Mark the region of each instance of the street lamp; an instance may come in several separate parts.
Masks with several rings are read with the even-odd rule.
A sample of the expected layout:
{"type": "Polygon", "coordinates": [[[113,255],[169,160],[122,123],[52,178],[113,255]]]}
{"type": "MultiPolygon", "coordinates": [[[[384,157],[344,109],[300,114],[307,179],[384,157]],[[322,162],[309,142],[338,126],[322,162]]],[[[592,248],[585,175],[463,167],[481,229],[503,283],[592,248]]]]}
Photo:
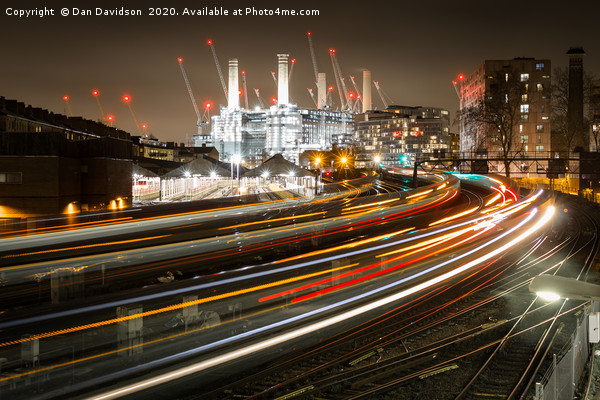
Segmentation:
{"type": "MultiPolygon", "coordinates": [[[[241,156],[238,154],[234,154],[232,158],[233,162],[236,163],[237,167],[237,171],[238,189],[238,195],[239,193],[240,180],[239,171],[239,165],[241,161],[241,156]]],[[[233,186],[233,181],[232,184],[233,186]]]]}
{"type": "Polygon", "coordinates": [[[575,279],[559,276],[543,274],[545,275],[539,275],[533,278],[529,285],[529,291],[535,293],[540,297],[547,300],[552,301],[563,298],[587,301],[600,301],[600,286],[575,279]]]}

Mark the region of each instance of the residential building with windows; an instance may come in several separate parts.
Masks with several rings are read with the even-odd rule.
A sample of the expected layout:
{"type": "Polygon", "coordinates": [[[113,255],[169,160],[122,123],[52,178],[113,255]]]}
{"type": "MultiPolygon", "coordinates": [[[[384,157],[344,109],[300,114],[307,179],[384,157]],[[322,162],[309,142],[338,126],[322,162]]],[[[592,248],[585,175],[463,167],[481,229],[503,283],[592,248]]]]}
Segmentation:
{"type": "Polygon", "coordinates": [[[440,108],[416,106],[397,106],[393,105],[382,111],[369,111],[365,113],[356,115],[354,142],[357,152],[355,159],[355,166],[359,168],[366,167],[372,167],[376,158],[383,164],[391,166],[406,166],[413,165],[415,161],[424,161],[450,157],[451,148],[449,111],[440,108]]]}
{"type": "MultiPolygon", "coordinates": [[[[498,79],[504,79],[508,82],[514,82],[518,89],[518,105],[513,132],[511,148],[514,153],[520,157],[539,158],[547,158],[551,149],[551,61],[547,59],[523,58],[517,58],[510,60],[486,60],[473,71],[465,76],[456,83],[459,91],[461,113],[472,107],[480,107],[497,93],[498,79]]],[[[492,140],[495,132],[490,132],[491,128],[467,119],[461,118],[459,130],[460,142],[460,153],[462,158],[481,157],[492,157],[496,154],[500,154],[503,150],[496,140],[492,140]]],[[[507,94],[505,102],[509,102],[507,94]]]]}

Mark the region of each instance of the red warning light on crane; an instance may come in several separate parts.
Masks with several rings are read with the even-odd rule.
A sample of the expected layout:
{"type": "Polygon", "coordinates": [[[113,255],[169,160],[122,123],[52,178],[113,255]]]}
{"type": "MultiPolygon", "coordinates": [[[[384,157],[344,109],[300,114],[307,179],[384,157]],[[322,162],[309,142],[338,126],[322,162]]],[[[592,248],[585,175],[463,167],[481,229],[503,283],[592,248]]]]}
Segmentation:
{"type": "Polygon", "coordinates": [[[329,91],[333,91],[334,90],[333,86],[329,86],[328,89],[329,91]]]}
{"type": "Polygon", "coordinates": [[[307,36],[311,36],[311,32],[306,33],[309,35],[307,36]]]}
{"type": "Polygon", "coordinates": [[[93,96],[97,96],[99,95],[99,91],[97,90],[93,90],[92,92],[93,96]]]}
{"type": "Polygon", "coordinates": [[[69,100],[69,96],[68,95],[64,95],[63,98],[63,100],[68,101],[69,100]]]}
{"type": "Polygon", "coordinates": [[[124,95],[123,97],[123,101],[125,102],[129,102],[131,99],[132,98],[128,95],[124,95]]]}
{"type": "Polygon", "coordinates": [[[459,80],[464,80],[464,75],[463,74],[459,74],[458,77],[459,80]]]}
{"type": "Polygon", "coordinates": [[[245,71],[241,71],[241,74],[244,75],[245,75],[245,71]]]}
{"type": "Polygon", "coordinates": [[[181,58],[182,57],[178,58],[178,62],[180,63],[184,60],[181,58]]]}
{"type": "Polygon", "coordinates": [[[238,93],[241,97],[242,93],[242,90],[238,90],[238,93]]]}
{"type": "Polygon", "coordinates": [[[145,130],[146,128],[147,130],[147,124],[146,123],[142,123],[141,126],[141,128],[145,130]]]}
{"type": "Polygon", "coordinates": [[[208,101],[205,105],[205,108],[210,109],[212,106],[213,105],[209,102],[208,101]]]}
{"type": "Polygon", "coordinates": [[[208,45],[211,45],[212,44],[212,40],[209,39],[207,42],[208,45]]]}
{"type": "Polygon", "coordinates": [[[335,50],[333,49],[328,50],[331,52],[329,53],[335,53],[335,50]]]}
{"type": "Polygon", "coordinates": [[[291,59],[291,63],[295,63],[296,61],[296,59],[291,59]]]}
{"type": "Polygon", "coordinates": [[[109,122],[112,122],[114,120],[114,116],[112,115],[107,115],[106,118],[109,122]]]}
{"type": "Polygon", "coordinates": [[[272,97],[271,99],[272,103],[276,103],[277,102],[277,98],[276,97],[272,97]]]}
{"type": "Polygon", "coordinates": [[[355,95],[351,92],[348,94],[350,98],[353,98],[354,96],[355,95]]]}

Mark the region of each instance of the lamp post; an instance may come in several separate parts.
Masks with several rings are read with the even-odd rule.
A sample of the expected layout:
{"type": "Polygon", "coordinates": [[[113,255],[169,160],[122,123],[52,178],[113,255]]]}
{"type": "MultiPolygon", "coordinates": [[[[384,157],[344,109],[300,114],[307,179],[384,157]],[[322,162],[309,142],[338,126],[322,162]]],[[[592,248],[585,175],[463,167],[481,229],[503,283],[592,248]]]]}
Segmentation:
{"type": "Polygon", "coordinates": [[[600,301],[600,286],[586,282],[570,278],[545,274],[536,276],[530,283],[529,288],[530,292],[536,293],[541,298],[552,301],[561,298],[589,301],[600,301]]]}
{"type": "Polygon", "coordinates": [[[344,178],[347,179],[347,172],[346,168],[348,160],[348,158],[346,156],[342,156],[340,160],[342,167],[344,171],[344,178]]]}
{"type": "Polygon", "coordinates": [[[375,169],[379,172],[380,169],[381,157],[380,155],[375,155],[374,158],[374,163],[376,167],[375,169]]]}
{"type": "MultiPolygon", "coordinates": [[[[240,182],[239,169],[239,165],[241,161],[241,156],[238,154],[234,154],[232,158],[233,162],[235,162],[237,166],[237,179],[238,193],[239,195],[240,187],[240,182]]],[[[233,190],[233,180],[232,182],[232,192],[233,190]]]]}

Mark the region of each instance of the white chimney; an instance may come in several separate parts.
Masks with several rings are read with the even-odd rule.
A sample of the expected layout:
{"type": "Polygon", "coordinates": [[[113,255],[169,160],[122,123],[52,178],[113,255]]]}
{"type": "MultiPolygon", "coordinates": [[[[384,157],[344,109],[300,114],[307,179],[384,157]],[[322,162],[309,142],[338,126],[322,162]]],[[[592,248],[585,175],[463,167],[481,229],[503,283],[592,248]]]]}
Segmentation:
{"type": "Polygon", "coordinates": [[[327,104],[327,96],[326,77],[326,73],[318,73],[317,92],[317,108],[320,109],[324,109],[327,104]]]}
{"type": "Polygon", "coordinates": [[[232,110],[239,109],[240,105],[239,100],[239,92],[238,69],[238,59],[234,58],[229,59],[229,70],[228,93],[228,109],[232,110]]]}
{"type": "Polygon", "coordinates": [[[362,112],[365,113],[372,109],[371,85],[371,72],[368,70],[363,70],[363,88],[362,99],[363,103],[362,112]]]}
{"type": "Polygon", "coordinates": [[[288,60],[289,54],[278,54],[278,105],[287,105],[289,102],[289,90],[288,67],[288,60]]]}

